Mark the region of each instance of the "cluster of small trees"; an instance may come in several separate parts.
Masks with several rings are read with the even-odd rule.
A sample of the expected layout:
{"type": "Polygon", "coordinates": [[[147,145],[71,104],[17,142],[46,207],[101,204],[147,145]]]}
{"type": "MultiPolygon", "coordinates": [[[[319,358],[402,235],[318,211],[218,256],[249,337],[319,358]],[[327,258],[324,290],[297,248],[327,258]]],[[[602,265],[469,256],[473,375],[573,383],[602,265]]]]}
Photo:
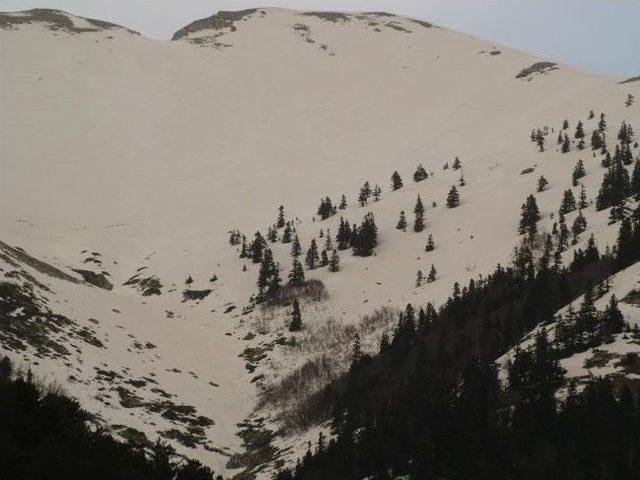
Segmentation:
{"type": "Polygon", "coordinates": [[[418,287],[422,286],[425,282],[428,283],[432,283],[436,281],[437,277],[437,271],[433,263],[426,278],[423,274],[421,270],[417,270],[415,286],[418,287]]]}
{"type": "MultiPolygon", "coordinates": [[[[415,216],[413,228],[414,232],[420,232],[424,230],[425,226],[425,217],[424,219],[425,212],[425,208],[423,204],[419,195],[418,195],[416,203],[413,211],[415,216]]],[[[406,231],[407,224],[405,212],[401,210],[398,222],[396,226],[398,230],[406,231]]]]}

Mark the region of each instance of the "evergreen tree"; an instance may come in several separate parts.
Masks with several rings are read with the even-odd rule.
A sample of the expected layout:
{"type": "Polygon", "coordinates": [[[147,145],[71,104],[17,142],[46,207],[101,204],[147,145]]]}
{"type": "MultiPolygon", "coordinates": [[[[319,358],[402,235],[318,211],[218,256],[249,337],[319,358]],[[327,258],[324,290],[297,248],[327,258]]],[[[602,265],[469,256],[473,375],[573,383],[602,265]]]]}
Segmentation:
{"type": "Polygon", "coordinates": [[[432,235],[430,234],[428,238],[427,243],[425,249],[426,252],[430,252],[434,250],[435,248],[435,247],[432,235]]]}
{"type": "Polygon", "coordinates": [[[428,178],[428,174],[423,166],[420,163],[416,169],[416,170],[413,175],[413,179],[415,183],[420,182],[428,178]]]}
{"type": "Polygon", "coordinates": [[[584,138],[585,134],[583,129],[583,125],[581,121],[578,121],[576,128],[575,134],[575,138],[577,139],[581,139],[584,138]]]}
{"type": "Polygon", "coordinates": [[[381,195],[382,191],[381,187],[380,186],[376,184],[374,188],[373,193],[374,201],[378,201],[381,195]]]}
{"type": "Polygon", "coordinates": [[[325,199],[321,199],[320,204],[317,211],[318,216],[323,220],[324,220],[335,214],[337,211],[336,207],[333,204],[330,198],[326,197],[325,199]]]}
{"type": "Polygon", "coordinates": [[[635,163],[632,173],[630,185],[630,190],[632,194],[636,195],[637,198],[640,198],[640,158],[635,163]]]}
{"type": "Polygon", "coordinates": [[[329,264],[329,260],[327,250],[323,249],[320,255],[320,261],[319,266],[322,267],[326,266],[329,264]]]}
{"type": "Polygon", "coordinates": [[[591,138],[591,147],[593,151],[598,150],[602,148],[604,144],[603,138],[602,137],[600,131],[596,129],[597,130],[593,130],[591,138]]]}
{"type": "Polygon", "coordinates": [[[414,232],[421,232],[424,228],[424,214],[425,210],[420,197],[419,194],[414,209],[415,218],[414,225],[414,232]]]}
{"type": "Polygon", "coordinates": [[[567,119],[566,118],[563,122],[562,129],[564,130],[568,130],[569,126],[569,123],[567,119]]]}
{"type": "Polygon", "coordinates": [[[583,214],[581,210],[580,210],[572,225],[572,230],[574,241],[577,240],[578,235],[585,231],[587,227],[587,221],[583,214]]]}
{"type": "Polygon", "coordinates": [[[459,158],[456,156],[453,163],[452,168],[453,170],[457,170],[462,168],[461,162],[459,158]]]}
{"type": "Polygon", "coordinates": [[[538,184],[537,189],[538,192],[542,192],[546,189],[548,185],[548,181],[547,180],[544,176],[540,176],[538,180],[538,184]]]}
{"type": "Polygon", "coordinates": [[[311,240],[310,248],[307,251],[305,258],[305,263],[309,269],[315,269],[318,263],[319,255],[317,245],[315,238],[311,240]]]}
{"type": "Polygon", "coordinates": [[[337,246],[339,250],[344,250],[349,248],[351,242],[352,232],[349,223],[341,217],[338,232],[336,238],[337,246]]]}
{"type": "Polygon", "coordinates": [[[261,232],[255,232],[254,240],[251,244],[249,249],[250,251],[249,253],[252,259],[253,263],[261,263],[262,259],[263,250],[266,246],[266,242],[260,233],[261,232]]]}
{"type": "Polygon", "coordinates": [[[292,257],[297,258],[301,255],[302,251],[301,245],[297,234],[295,236],[292,243],[291,250],[290,252],[292,257]]]}
{"type": "Polygon", "coordinates": [[[301,286],[304,284],[305,278],[304,270],[302,265],[298,259],[294,258],[291,270],[289,274],[289,284],[293,286],[301,286]]]}
{"type": "Polygon", "coordinates": [[[448,208],[454,208],[460,205],[460,200],[459,195],[455,186],[452,186],[448,194],[446,203],[448,208]]]}
{"type": "Polygon", "coordinates": [[[586,173],[583,162],[581,159],[579,159],[572,173],[572,178],[573,186],[578,186],[579,182],[578,181],[586,175],[586,173]]]}
{"type": "Polygon", "coordinates": [[[568,136],[565,133],[561,149],[562,153],[566,153],[570,151],[571,149],[571,144],[568,136]]]}
{"type": "Polygon", "coordinates": [[[581,183],[580,186],[581,187],[580,192],[578,207],[579,209],[583,209],[587,207],[588,205],[586,193],[585,188],[583,183],[581,183]]]}
{"type": "Polygon", "coordinates": [[[622,164],[620,159],[614,159],[614,163],[605,174],[596,200],[596,207],[598,211],[620,203],[632,193],[628,172],[622,164]]]}
{"type": "Polygon", "coordinates": [[[342,210],[346,209],[347,205],[346,195],[342,194],[341,201],[339,207],[340,210],[342,210]]]}
{"type": "Polygon", "coordinates": [[[368,181],[366,181],[360,191],[358,198],[358,200],[361,206],[362,206],[366,205],[371,195],[371,189],[368,181]]]}
{"type": "Polygon", "coordinates": [[[619,266],[623,268],[632,264],[638,257],[638,248],[634,237],[631,220],[625,217],[622,221],[620,226],[616,245],[617,249],[617,255],[616,260],[619,266]]]}
{"type": "Polygon", "coordinates": [[[262,256],[257,283],[259,291],[259,296],[263,295],[269,286],[275,271],[276,271],[276,267],[273,261],[273,256],[271,250],[267,248],[265,248],[262,256]]]}
{"type": "Polygon", "coordinates": [[[575,198],[573,193],[571,189],[567,189],[569,190],[565,190],[561,204],[559,209],[559,213],[564,215],[573,211],[577,209],[575,198]]]}
{"type": "Polygon", "coordinates": [[[394,171],[391,177],[393,191],[395,191],[401,188],[402,188],[403,184],[402,180],[398,172],[394,171]]]}
{"type": "Polygon", "coordinates": [[[302,330],[302,320],[300,308],[298,300],[294,298],[289,329],[290,332],[297,332],[302,330]]]}
{"type": "Polygon", "coordinates": [[[407,222],[406,219],[405,212],[401,210],[398,222],[396,226],[397,229],[402,231],[406,231],[407,222]]]}
{"type": "Polygon", "coordinates": [[[286,222],[284,228],[281,239],[282,244],[290,243],[292,241],[293,229],[290,222],[286,222]]]}
{"type": "Polygon", "coordinates": [[[331,257],[329,261],[329,271],[333,272],[337,272],[340,270],[339,259],[338,251],[335,249],[333,249],[331,257]]]}
{"type": "Polygon", "coordinates": [[[464,186],[466,185],[466,181],[465,181],[463,173],[461,173],[459,181],[459,186],[463,187],[464,186]]]}
{"type": "Polygon", "coordinates": [[[435,281],[437,278],[437,272],[435,267],[432,263],[427,279],[427,283],[431,283],[435,281]]]}
{"type": "Polygon", "coordinates": [[[416,276],[415,286],[419,288],[422,284],[423,280],[423,275],[421,271],[422,270],[418,270],[416,276]]]}
{"type": "Polygon", "coordinates": [[[600,115],[600,119],[598,124],[598,128],[601,133],[605,131],[607,127],[607,125],[606,118],[604,113],[601,113],[600,115]]]}
{"type": "Polygon", "coordinates": [[[267,233],[267,238],[271,243],[275,243],[278,239],[278,231],[276,225],[269,227],[267,233]]]}
{"type": "Polygon", "coordinates": [[[537,231],[537,223],[540,219],[540,214],[535,197],[533,195],[529,195],[521,208],[521,218],[519,226],[519,234],[527,234],[531,237],[533,237],[537,231]]]}
{"type": "Polygon", "coordinates": [[[279,229],[285,226],[285,218],[284,207],[282,204],[278,209],[278,214],[276,223],[276,227],[279,229]]]}
{"type": "Polygon", "coordinates": [[[359,228],[355,228],[352,235],[353,239],[353,247],[354,255],[361,256],[370,256],[373,252],[373,250],[377,244],[377,227],[375,223],[375,219],[373,214],[369,211],[365,216],[359,228]]]}

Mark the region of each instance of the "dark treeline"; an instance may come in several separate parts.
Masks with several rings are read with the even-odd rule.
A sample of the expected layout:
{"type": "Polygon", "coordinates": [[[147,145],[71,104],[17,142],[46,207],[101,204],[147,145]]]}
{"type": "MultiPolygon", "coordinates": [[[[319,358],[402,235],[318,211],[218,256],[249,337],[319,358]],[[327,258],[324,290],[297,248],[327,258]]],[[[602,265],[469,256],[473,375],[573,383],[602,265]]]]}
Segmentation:
{"type": "Polygon", "coordinates": [[[34,383],[31,374],[13,375],[11,362],[5,356],[0,362],[0,446],[0,478],[16,480],[66,479],[121,480],[213,480],[214,472],[196,461],[179,459],[171,447],[159,442],[146,448],[134,443],[123,443],[100,431],[93,431],[87,426],[88,414],[82,410],[76,401],[55,392],[48,392],[34,383]]]}
{"type": "MultiPolygon", "coordinates": [[[[473,281],[463,288],[456,283],[449,301],[437,312],[431,305],[417,310],[411,305],[402,313],[392,338],[383,335],[378,356],[363,355],[356,341],[350,371],[311,400],[331,419],[334,437],[328,442],[322,437],[293,470],[283,470],[277,479],[386,479],[405,474],[415,479],[637,479],[640,474],[640,406],[628,389],[618,389],[608,380],[592,380],[580,394],[574,384],[569,384],[567,398],[559,404],[554,394],[564,383],[564,373],[557,360],[593,340],[591,331],[581,328],[589,317],[605,337],[626,329],[614,300],[604,312],[594,312],[592,285],[605,285],[608,277],[640,259],[640,249],[636,248],[625,260],[609,254],[578,252],[567,269],[544,258],[535,265],[531,256],[521,256],[511,268],[498,267],[489,277],[473,281]],[[554,312],[587,291],[581,310],[572,319],[571,337],[577,342],[568,347],[566,337],[549,339],[544,328],[536,335],[532,349],[517,349],[507,367],[507,385],[501,386],[494,361],[537,325],[553,320],[554,312]]],[[[623,226],[614,252],[623,251],[629,236],[640,235],[640,221],[628,233],[623,226]]]]}

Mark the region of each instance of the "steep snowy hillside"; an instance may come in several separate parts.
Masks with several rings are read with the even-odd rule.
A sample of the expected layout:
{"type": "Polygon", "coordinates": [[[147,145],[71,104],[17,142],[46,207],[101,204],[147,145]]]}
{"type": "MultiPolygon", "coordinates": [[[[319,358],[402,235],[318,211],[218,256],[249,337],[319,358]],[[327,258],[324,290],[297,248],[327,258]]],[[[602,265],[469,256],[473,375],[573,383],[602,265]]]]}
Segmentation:
{"type": "MultiPolygon", "coordinates": [[[[521,204],[534,193],[541,213],[538,232],[551,232],[565,191],[572,188],[577,199],[582,182],[589,204],[582,210],[589,226],[566,251],[565,261],[593,235],[601,249],[614,245],[619,225],[609,225],[609,210],[596,211],[594,201],[605,173],[600,149],[592,150],[588,141],[604,112],[608,125],[604,131],[612,155],[620,123],[639,124],[638,106],[628,96],[640,97],[640,82],[591,75],[419,21],[383,13],[348,14],[259,8],[237,12],[222,12],[184,27],[168,42],[150,40],[123,28],[50,10],[0,15],[0,204],[0,259],[5,278],[2,312],[10,320],[0,334],[1,347],[40,375],[59,382],[105,425],[125,437],[154,440],[158,434],[188,454],[233,474],[275,459],[293,461],[300,436],[316,437],[318,425],[309,425],[301,402],[344,371],[357,333],[366,349],[375,349],[383,332],[396,326],[396,311],[408,303],[441,305],[455,284],[490,273],[500,261],[504,266],[521,240],[518,230],[521,204]],[[379,241],[373,256],[353,256],[350,249],[339,250],[339,271],[305,267],[306,280],[318,280],[311,295],[300,295],[302,331],[289,333],[292,297],[273,307],[255,303],[260,264],[240,255],[243,234],[248,245],[258,230],[266,237],[281,207],[301,243],[302,261],[313,238],[322,251],[330,234],[334,245],[342,217],[354,225],[373,212],[379,241]],[[328,196],[336,206],[344,193],[348,205],[323,221],[317,213],[320,200],[328,196]],[[357,196],[365,180],[382,192],[360,207],[357,196]],[[414,206],[419,195],[425,210],[425,229],[414,233],[414,206]],[[569,121],[567,153],[556,140],[565,118],[569,121]],[[586,149],[580,150],[574,132],[580,120],[586,133],[586,149]],[[571,172],[582,158],[586,173],[574,187],[571,172]],[[529,137],[536,129],[546,133],[543,152],[529,137]],[[457,186],[460,206],[446,207],[452,185],[457,186]],[[418,270],[427,278],[432,266],[438,271],[433,282],[415,282],[418,270]],[[412,175],[421,163],[429,177],[416,183],[412,175]],[[392,190],[390,176],[398,171],[403,187],[392,190]],[[396,229],[401,210],[406,213],[407,231],[396,229]],[[549,183],[536,194],[540,175],[549,183]],[[435,249],[424,251],[431,234],[435,249]]],[[[285,284],[292,265],[291,243],[282,243],[282,226],[268,244],[285,284]]],[[[634,159],[639,153],[634,140],[630,147],[634,159]]],[[[565,215],[570,226],[579,212],[565,215]]]]}

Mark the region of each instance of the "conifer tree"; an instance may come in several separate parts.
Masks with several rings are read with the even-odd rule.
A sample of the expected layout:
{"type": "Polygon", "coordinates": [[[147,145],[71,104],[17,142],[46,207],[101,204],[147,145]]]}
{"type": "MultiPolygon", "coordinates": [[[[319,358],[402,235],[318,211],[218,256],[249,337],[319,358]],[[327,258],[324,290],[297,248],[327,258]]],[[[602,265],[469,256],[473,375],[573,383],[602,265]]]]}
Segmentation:
{"type": "Polygon", "coordinates": [[[596,201],[596,207],[598,211],[620,203],[624,199],[631,195],[631,187],[628,173],[620,159],[614,159],[614,163],[605,174],[596,201]]]}
{"type": "Polygon", "coordinates": [[[293,286],[301,286],[304,284],[305,278],[304,270],[302,265],[298,259],[294,258],[291,270],[289,274],[289,284],[293,286]]]}
{"type": "Polygon", "coordinates": [[[341,217],[338,232],[336,238],[337,246],[339,250],[344,250],[349,248],[351,242],[352,232],[350,227],[348,221],[345,221],[343,217],[341,217]]]}
{"type": "Polygon", "coordinates": [[[427,278],[427,283],[433,283],[437,278],[437,271],[434,265],[435,264],[432,264],[427,278]]]}
{"type": "Polygon", "coordinates": [[[540,176],[538,180],[538,184],[537,189],[538,192],[542,192],[546,189],[548,185],[548,181],[547,180],[544,176],[540,176]]]}
{"type": "Polygon", "coordinates": [[[595,114],[593,110],[590,110],[590,111],[588,115],[588,119],[593,119],[595,116],[595,114]]]}
{"type": "Polygon", "coordinates": [[[573,186],[578,186],[579,182],[578,181],[586,175],[586,171],[584,167],[583,160],[579,159],[573,170],[572,175],[572,180],[573,186]]]}
{"type": "Polygon", "coordinates": [[[559,221],[558,244],[558,249],[561,253],[568,245],[569,233],[570,233],[565,221],[565,217],[563,212],[561,211],[559,215],[559,221]]]}
{"type": "Polygon", "coordinates": [[[453,163],[452,168],[454,170],[458,170],[462,167],[460,159],[456,156],[453,163]]]}
{"type": "Polygon", "coordinates": [[[340,210],[342,210],[346,209],[347,205],[346,195],[342,194],[341,201],[339,207],[340,210]]]}
{"type": "Polygon", "coordinates": [[[361,256],[370,256],[373,252],[373,250],[377,244],[377,227],[375,223],[375,219],[373,214],[370,212],[366,214],[360,227],[354,229],[352,233],[354,255],[361,256]]]}
{"type": "Polygon", "coordinates": [[[587,227],[587,221],[583,214],[581,210],[580,210],[577,217],[576,217],[572,226],[572,232],[575,240],[577,240],[578,235],[585,231],[587,227]]]}
{"type": "Polygon", "coordinates": [[[630,189],[632,194],[636,195],[636,198],[640,198],[640,159],[637,159],[634,165],[631,178],[630,189]]]}
{"type": "Polygon", "coordinates": [[[598,124],[598,128],[601,133],[605,131],[607,127],[607,125],[606,118],[604,113],[601,113],[600,115],[600,119],[598,124]]]}
{"type": "Polygon", "coordinates": [[[360,191],[358,198],[358,200],[361,206],[362,206],[366,205],[371,195],[371,189],[368,181],[366,181],[360,191]]]}
{"type": "Polygon", "coordinates": [[[396,226],[397,229],[402,231],[406,231],[407,222],[406,219],[405,212],[401,210],[398,222],[396,226]]]}
{"type": "Polygon", "coordinates": [[[294,298],[292,311],[291,316],[291,321],[289,327],[289,332],[297,332],[302,330],[302,320],[300,308],[298,300],[294,298]]]}
{"type": "Polygon", "coordinates": [[[578,121],[576,128],[575,134],[575,138],[577,139],[581,139],[584,138],[585,134],[584,135],[583,125],[581,121],[578,121]]]}
{"type": "Polygon", "coordinates": [[[338,251],[335,249],[333,249],[331,257],[329,261],[329,271],[333,272],[337,272],[340,270],[339,259],[338,251]]]}
{"type": "Polygon", "coordinates": [[[571,212],[576,209],[576,203],[574,195],[571,189],[569,189],[564,191],[563,199],[560,206],[559,211],[562,214],[566,214],[571,212]]]}
{"type": "Polygon", "coordinates": [[[392,189],[395,191],[401,188],[402,188],[403,184],[402,180],[398,172],[394,171],[391,177],[392,185],[392,189]]]}
{"type": "Polygon", "coordinates": [[[307,251],[305,258],[305,263],[309,269],[313,269],[317,266],[319,258],[318,250],[317,245],[315,238],[311,240],[310,248],[307,251]]]}
{"type": "Polygon", "coordinates": [[[588,205],[586,193],[585,188],[583,182],[579,185],[581,186],[579,199],[578,206],[579,209],[583,209],[587,207],[588,205]]]}
{"type": "Polygon", "coordinates": [[[273,275],[276,268],[273,259],[272,253],[270,249],[265,248],[262,256],[261,261],[257,283],[259,291],[259,296],[262,296],[265,292],[271,281],[273,275]]]}
{"type": "Polygon", "coordinates": [[[596,129],[597,130],[593,130],[591,138],[591,147],[594,151],[602,148],[603,146],[603,140],[601,136],[600,131],[596,129]]]}
{"type": "Polygon", "coordinates": [[[415,286],[419,288],[422,284],[423,280],[423,275],[421,271],[422,270],[418,270],[416,276],[415,286]]]}
{"type": "Polygon", "coordinates": [[[535,197],[533,195],[529,195],[521,207],[521,218],[519,226],[519,233],[522,234],[526,233],[531,237],[533,237],[537,231],[537,223],[540,219],[540,214],[535,197]]]}
{"type": "Polygon", "coordinates": [[[319,266],[322,267],[326,266],[329,264],[329,260],[328,253],[326,249],[323,249],[320,255],[320,261],[319,266]]]}
{"type": "Polygon", "coordinates": [[[291,248],[291,252],[290,252],[292,257],[297,258],[301,255],[302,251],[300,242],[297,234],[296,234],[293,240],[291,248]]]}
{"type": "Polygon", "coordinates": [[[376,184],[374,188],[373,193],[374,201],[378,201],[381,195],[382,191],[381,187],[380,186],[376,184]]]}
{"type": "Polygon", "coordinates": [[[271,243],[275,243],[278,239],[278,231],[276,225],[269,227],[267,233],[267,238],[271,243]]]}
{"type": "Polygon", "coordinates": [[[622,221],[620,226],[616,245],[617,251],[616,261],[619,266],[623,268],[632,264],[638,257],[638,250],[633,233],[632,224],[629,218],[622,219],[622,221]]]}
{"type": "Polygon", "coordinates": [[[435,247],[432,235],[430,234],[428,238],[427,243],[425,249],[426,252],[430,252],[434,250],[435,248],[435,247]]]}
{"type": "Polygon", "coordinates": [[[423,166],[420,163],[416,169],[416,170],[413,175],[413,179],[415,183],[420,182],[428,178],[428,174],[423,166]]]}
{"type": "Polygon", "coordinates": [[[567,119],[566,118],[563,122],[562,128],[563,130],[567,130],[569,127],[569,123],[567,119]]]}
{"type": "Polygon", "coordinates": [[[425,210],[420,197],[419,194],[414,209],[415,218],[414,225],[414,232],[421,232],[424,228],[424,214],[425,210]]]}
{"type": "Polygon", "coordinates": [[[254,241],[250,244],[250,255],[252,259],[253,263],[261,263],[262,259],[263,247],[265,249],[266,243],[260,232],[256,232],[254,237],[254,241]]]}
{"type": "Polygon", "coordinates": [[[279,229],[285,226],[285,221],[284,206],[280,205],[278,209],[278,215],[276,223],[276,227],[279,229]]]}
{"type": "Polygon", "coordinates": [[[544,140],[545,142],[544,136],[540,135],[537,140],[537,144],[539,151],[540,152],[544,152],[545,148],[544,147],[544,140]]]}
{"type": "Polygon", "coordinates": [[[292,240],[293,230],[290,222],[286,222],[284,228],[281,239],[282,244],[290,243],[292,240]]]}
{"type": "Polygon", "coordinates": [[[448,194],[446,203],[448,208],[454,208],[460,205],[460,200],[459,195],[455,186],[452,186],[448,194]]]}
{"type": "Polygon", "coordinates": [[[571,149],[571,144],[568,136],[565,133],[561,149],[562,153],[566,153],[570,151],[571,149]]]}
{"type": "Polygon", "coordinates": [[[466,185],[466,181],[465,181],[463,173],[461,173],[459,180],[459,186],[463,187],[464,186],[466,185]]]}

